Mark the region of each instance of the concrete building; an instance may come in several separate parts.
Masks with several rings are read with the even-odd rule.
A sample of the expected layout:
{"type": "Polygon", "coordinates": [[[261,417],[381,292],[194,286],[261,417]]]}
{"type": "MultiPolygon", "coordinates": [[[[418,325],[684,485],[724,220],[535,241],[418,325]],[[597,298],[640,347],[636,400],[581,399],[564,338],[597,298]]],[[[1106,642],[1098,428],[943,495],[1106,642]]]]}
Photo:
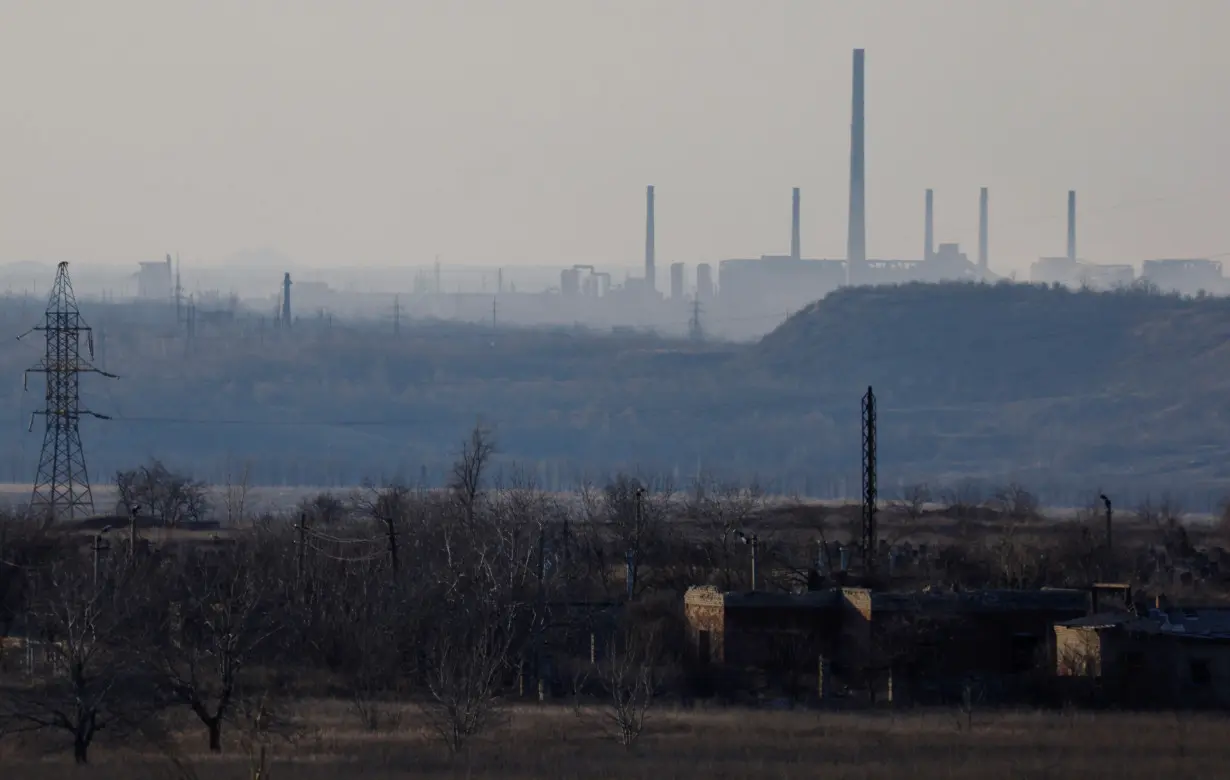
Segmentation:
{"type": "Polygon", "coordinates": [[[769,672],[790,672],[828,676],[816,683],[817,689],[858,688],[887,693],[896,684],[896,695],[925,698],[927,689],[936,690],[971,675],[998,676],[1022,675],[1048,669],[1055,623],[1090,614],[1091,592],[1083,589],[1046,589],[1033,591],[989,590],[965,592],[877,592],[864,588],[832,588],[796,594],[757,592],[723,593],[712,587],[690,588],[685,595],[685,613],[691,657],[698,665],[730,670],[756,668],[769,672]]]}
{"type": "Polygon", "coordinates": [[[1126,705],[1230,706],[1230,609],[1222,608],[1156,608],[1141,616],[1126,612],[1100,613],[1059,623],[1054,627],[1056,675],[1076,681],[1096,682],[1104,695],[1126,705]]]}
{"type": "Polygon", "coordinates": [[[139,262],[139,271],[135,274],[137,281],[138,290],[137,294],[138,298],[148,300],[170,300],[174,293],[174,287],[171,256],[167,255],[166,260],[157,262],[139,262]]]}

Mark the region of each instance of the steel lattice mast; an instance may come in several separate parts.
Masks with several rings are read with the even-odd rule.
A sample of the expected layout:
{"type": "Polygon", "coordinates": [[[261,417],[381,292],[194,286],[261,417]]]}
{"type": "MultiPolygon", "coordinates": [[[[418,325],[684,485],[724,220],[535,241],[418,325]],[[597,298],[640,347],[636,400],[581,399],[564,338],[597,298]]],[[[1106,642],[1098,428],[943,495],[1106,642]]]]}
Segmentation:
{"type": "Polygon", "coordinates": [[[876,560],[878,554],[877,521],[877,461],[876,398],[870,385],[862,401],[862,467],[862,552],[865,571],[868,576],[874,575],[876,560]]]}
{"type": "Polygon", "coordinates": [[[79,419],[84,414],[106,420],[110,417],[80,408],[79,375],[83,373],[98,373],[111,378],[116,376],[100,370],[81,357],[80,336],[86,334],[90,361],[94,355],[92,331],[81,318],[65,262],[60,262],[43,323],[17,338],[36,331],[45,332],[46,347],[43,360],[25,373],[44,373],[46,377],[45,407],[34,412],[29,427],[33,430],[34,416],[45,416],[45,436],[32,495],[31,511],[51,521],[86,516],[93,512],[93,501],[79,431],[79,419]]]}

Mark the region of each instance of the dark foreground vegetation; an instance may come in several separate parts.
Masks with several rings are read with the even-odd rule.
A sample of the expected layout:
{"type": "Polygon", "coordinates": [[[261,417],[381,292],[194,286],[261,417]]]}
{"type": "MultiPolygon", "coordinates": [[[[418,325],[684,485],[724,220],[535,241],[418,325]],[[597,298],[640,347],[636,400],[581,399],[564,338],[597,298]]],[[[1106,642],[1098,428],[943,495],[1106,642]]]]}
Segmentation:
{"type": "MultiPolygon", "coordinates": [[[[477,428],[460,451],[444,491],[377,485],[340,496],[324,493],[289,516],[248,517],[244,482],[229,485],[220,508],[205,505],[202,486],[154,464],[118,475],[125,502],[136,512],[61,529],[7,517],[0,533],[0,671],[0,756],[38,776],[40,756],[67,756],[81,764],[140,759],[201,777],[264,776],[294,760],[298,776],[334,776],[338,761],[374,777],[405,773],[444,776],[461,765],[489,776],[692,776],[700,768],[716,776],[813,776],[818,760],[845,777],[1049,776],[1094,767],[1132,778],[1155,770],[1196,774],[1226,750],[1201,717],[983,713],[971,700],[932,714],[735,714],[713,707],[777,699],[789,681],[769,676],[748,689],[708,699],[702,673],[689,659],[680,599],[690,585],[709,583],[730,591],[750,586],[747,535],[758,538],[760,589],[792,592],[815,585],[817,540],[853,538],[853,511],[768,505],[757,489],[702,482],[676,492],[667,481],[645,484],[626,477],[567,498],[544,492],[528,477],[494,481],[488,472],[495,451],[488,433],[477,428]],[[1103,746],[1137,725],[1150,733],[1109,758],[1103,746]],[[217,532],[192,532],[211,513],[228,521],[217,532]]],[[[884,509],[884,535],[899,546],[926,537],[934,554],[897,573],[896,587],[1078,587],[1110,576],[1207,600],[1220,596],[1224,579],[1215,566],[1177,583],[1174,568],[1220,540],[1220,527],[1196,535],[1183,526],[1172,503],[1144,505],[1122,529],[1114,553],[1102,544],[1100,512],[1061,522],[1038,517],[1036,499],[1017,486],[983,496],[955,493],[932,497],[917,486],[884,509]]]]}
{"type": "MultiPolygon", "coordinates": [[[[299,729],[267,740],[263,776],[272,780],[445,778],[652,780],[750,780],[754,778],[861,780],[984,780],[989,777],[1022,780],[1098,779],[1151,780],[1158,777],[1198,780],[1223,776],[1230,755],[1223,718],[1184,714],[1146,715],[1125,713],[979,712],[970,726],[949,713],[784,713],[664,708],[654,712],[645,737],[630,751],[609,740],[601,710],[522,705],[506,710],[490,732],[454,759],[440,749],[417,707],[399,707],[395,723],[374,732],[360,726],[344,700],[297,701],[288,712],[299,729]]],[[[102,780],[237,780],[256,777],[261,755],[238,746],[217,757],[196,746],[186,727],[158,746],[101,747],[85,776],[102,780]]],[[[74,774],[61,760],[21,758],[0,741],[0,766],[20,780],[54,780],[74,774]]]]}
{"type": "MultiPolygon", "coordinates": [[[[881,400],[880,453],[882,471],[894,484],[979,482],[985,490],[1012,481],[1028,485],[1048,505],[1077,505],[1099,487],[1131,505],[1167,490],[1192,508],[1211,512],[1230,478],[1230,419],[1221,413],[1230,375],[1225,353],[1230,326],[1230,299],[1184,299],[1138,290],[1101,294],[1024,285],[916,285],[841,290],[796,314],[757,344],[693,344],[648,335],[568,329],[491,329],[489,324],[406,322],[394,336],[391,323],[301,318],[289,334],[252,315],[199,321],[190,339],[171,310],[95,304],[84,311],[91,323],[104,330],[105,364],[120,380],[83,379],[86,406],[115,418],[83,423],[86,449],[94,474],[109,474],[156,453],[174,467],[215,483],[239,462],[248,462],[257,484],[353,486],[368,477],[441,487],[447,482],[452,441],[479,418],[499,431],[504,464],[522,463],[546,489],[574,490],[588,479],[603,484],[619,471],[673,474],[681,484],[701,471],[743,483],[757,479],[774,493],[829,497],[855,496],[859,482],[859,397],[872,384],[881,400]]],[[[16,381],[0,388],[14,434],[0,453],[0,478],[28,482],[42,436],[22,433],[42,396],[36,377],[26,394],[16,381]]],[[[39,357],[39,344],[0,340],[0,375],[16,377],[39,357]]],[[[0,300],[0,331],[21,334],[37,318],[38,308],[0,300]]]]}

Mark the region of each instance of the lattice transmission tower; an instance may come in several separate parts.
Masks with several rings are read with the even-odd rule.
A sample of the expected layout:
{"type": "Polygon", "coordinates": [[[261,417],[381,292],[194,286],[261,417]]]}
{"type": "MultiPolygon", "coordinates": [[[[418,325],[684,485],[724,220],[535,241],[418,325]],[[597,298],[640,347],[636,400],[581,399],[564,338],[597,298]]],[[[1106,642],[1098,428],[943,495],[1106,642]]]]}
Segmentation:
{"type": "Polygon", "coordinates": [[[868,576],[874,575],[878,545],[877,530],[877,502],[876,399],[871,386],[862,400],[862,553],[865,572],[868,576]]]}
{"type": "Polygon", "coordinates": [[[26,371],[26,389],[30,372],[46,374],[45,408],[33,412],[29,428],[33,430],[35,416],[43,415],[45,419],[45,436],[32,495],[31,512],[44,517],[48,522],[86,516],[93,513],[93,502],[79,430],[79,419],[83,414],[106,420],[110,417],[80,408],[79,379],[81,373],[98,373],[110,378],[117,376],[96,368],[89,362],[94,356],[93,333],[81,318],[65,262],[60,262],[43,322],[18,338],[39,330],[45,333],[45,355],[40,363],[26,371]],[[89,360],[82,358],[80,340],[83,333],[86,337],[89,360]]]}

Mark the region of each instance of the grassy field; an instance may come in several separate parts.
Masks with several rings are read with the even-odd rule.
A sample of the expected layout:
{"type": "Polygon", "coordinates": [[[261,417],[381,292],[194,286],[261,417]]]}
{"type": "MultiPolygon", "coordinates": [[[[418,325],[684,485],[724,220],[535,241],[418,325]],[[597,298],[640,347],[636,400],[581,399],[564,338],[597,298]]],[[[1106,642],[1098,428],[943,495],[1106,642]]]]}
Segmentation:
{"type": "MultiPolygon", "coordinates": [[[[629,752],[608,737],[601,711],[575,712],[569,708],[520,706],[507,712],[497,730],[474,744],[468,755],[451,760],[414,710],[407,710],[398,727],[375,733],[362,730],[343,703],[316,702],[299,707],[300,731],[288,741],[276,740],[269,749],[273,760],[266,777],[311,780],[330,778],[655,778],[813,778],[863,780],[906,777],[915,780],[1008,778],[1207,778],[1224,776],[1230,752],[1225,719],[1212,716],[1166,714],[994,712],[974,713],[972,730],[957,711],[894,713],[775,712],[726,710],[662,711],[654,713],[640,742],[629,752]]],[[[68,755],[47,752],[51,744],[22,743],[11,737],[0,741],[0,765],[4,778],[57,778],[71,774],[108,780],[250,778],[248,753],[231,732],[223,756],[210,756],[203,749],[204,733],[198,729],[174,734],[169,747],[119,750],[99,744],[90,767],[74,771],[68,755]]]]}

